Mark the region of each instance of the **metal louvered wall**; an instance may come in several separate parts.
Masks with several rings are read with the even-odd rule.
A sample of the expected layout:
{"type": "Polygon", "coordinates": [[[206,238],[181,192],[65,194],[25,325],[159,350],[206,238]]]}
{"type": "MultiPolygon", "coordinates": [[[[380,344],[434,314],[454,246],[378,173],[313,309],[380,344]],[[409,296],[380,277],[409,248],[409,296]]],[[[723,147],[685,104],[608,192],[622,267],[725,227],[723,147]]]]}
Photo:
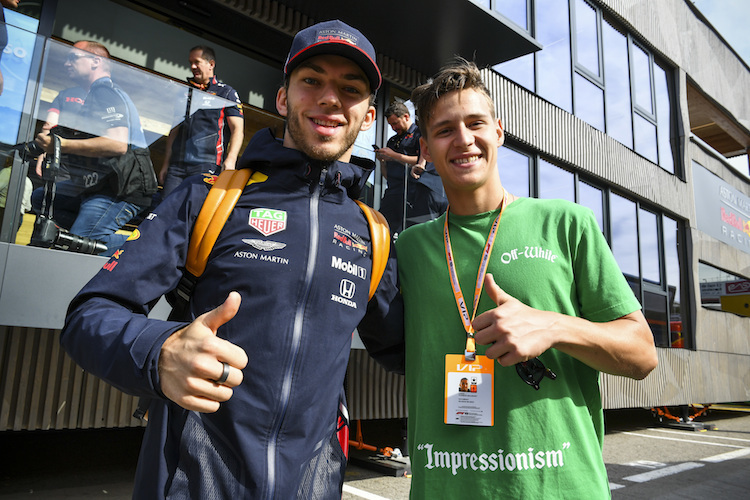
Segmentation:
{"type": "Polygon", "coordinates": [[[84,371],[71,360],[59,345],[59,330],[0,326],[0,430],[43,430],[136,427],[143,424],[131,416],[137,404],[137,398],[125,394],[84,371]]]}
{"type": "Polygon", "coordinates": [[[348,408],[351,420],[402,418],[407,417],[405,380],[403,376],[387,372],[370,357],[364,349],[353,349],[350,355],[346,384],[348,408]]]}

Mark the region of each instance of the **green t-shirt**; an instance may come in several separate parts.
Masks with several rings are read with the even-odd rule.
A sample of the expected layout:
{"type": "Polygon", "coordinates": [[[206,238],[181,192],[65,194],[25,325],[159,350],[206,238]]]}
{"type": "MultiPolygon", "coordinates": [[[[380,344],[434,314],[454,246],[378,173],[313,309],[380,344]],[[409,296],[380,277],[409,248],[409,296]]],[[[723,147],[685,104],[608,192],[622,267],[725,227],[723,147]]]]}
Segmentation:
{"type": "MultiPolygon", "coordinates": [[[[602,460],[603,418],[597,371],[552,348],[539,357],[557,376],[557,380],[543,379],[539,392],[521,380],[514,367],[494,366],[494,427],[450,425],[444,424],[445,354],[463,354],[466,335],[452,291],[443,242],[444,214],[439,219],[404,230],[397,242],[400,281],[405,305],[406,369],[409,445],[413,472],[411,498],[579,498],[606,498],[610,497],[606,471],[602,460]]],[[[609,321],[641,309],[617,265],[590,209],[564,201],[521,198],[509,205],[501,218],[488,270],[507,293],[533,308],[583,317],[596,322],[609,321]]],[[[450,215],[450,236],[460,284],[467,304],[471,305],[481,254],[497,211],[471,216],[450,215]]],[[[496,305],[483,292],[477,315],[496,305]]],[[[478,354],[484,354],[485,346],[478,346],[478,354]]]]}

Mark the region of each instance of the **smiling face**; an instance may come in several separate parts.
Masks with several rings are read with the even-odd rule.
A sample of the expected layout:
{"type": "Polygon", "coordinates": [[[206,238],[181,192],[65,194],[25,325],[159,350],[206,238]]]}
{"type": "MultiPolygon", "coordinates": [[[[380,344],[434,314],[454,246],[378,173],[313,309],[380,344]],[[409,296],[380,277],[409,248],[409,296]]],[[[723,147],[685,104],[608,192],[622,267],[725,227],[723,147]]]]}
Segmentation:
{"type": "Polygon", "coordinates": [[[487,98],[472,89],[467,90],[453,91],[441,97],[435,107],[421,139],[422,150],[427,160],[433,162],[442,180],[452,211],[458,213],[468,210],[472,213],[496,209],[502,198],[503,193],[498,172],[497,159],[497,149],[503,144],[504,136],[499,120],[494,118],[487,98]]]}
{"type": "Polygon", "coordinates": [[[202,50],[195,50],[190,52],[189,57],[189,62],[194,81],[200,84],[207,84],[214,75],[215,61],[204,59],[202,50]]]}
{"type": "Polygon", "coordinates": [[[354,143],[359,132],[370,128],[375,118],[375,109],[370,104],[370,87],[365,75],[358,65],[346,58],[334,55],[318,55],[304,61],[289,76],[288,86],[279,89],[276,102],[279,113],[287,118],[284,146],[302,151],[311,158],[324,161],[349,161],[354,143]]]}

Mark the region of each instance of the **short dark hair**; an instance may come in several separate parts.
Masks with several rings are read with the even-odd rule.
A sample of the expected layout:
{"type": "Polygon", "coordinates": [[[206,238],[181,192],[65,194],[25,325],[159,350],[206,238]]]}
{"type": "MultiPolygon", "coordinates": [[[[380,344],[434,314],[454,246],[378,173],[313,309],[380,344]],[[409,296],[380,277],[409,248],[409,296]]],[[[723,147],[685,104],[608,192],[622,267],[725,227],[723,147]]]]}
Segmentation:
{"type": "Polygon", "coordinates": [[[394,101],[394,102],[390,104],[384,112],[384,116],[387,118],[394,115],[400,118],[409,113],[407,106],[403,103],[398,101],[394,101]]]}
{"type": "Polygon", "coordinates": [[[199,45],[190,49],[190,52],[201,50],[202,52],[202,58],[208,61],[216,61],[216,56],[214,51],[211,47],[204,45],[199,45]]]}
{"type": "Polygon", "coordinates": [[[426,135],[429,122],[436,105],[441,97],[453,91],[474,90],[487,100],[493,120],[496,116],[494,102],[488,89],[482,79],[481,72],[475,63],[458,56],[452,62],[442,68],[433,79],[418,87],[412,92],[411,99],[416,109],[417,123],[422,134],[426,135]]]}

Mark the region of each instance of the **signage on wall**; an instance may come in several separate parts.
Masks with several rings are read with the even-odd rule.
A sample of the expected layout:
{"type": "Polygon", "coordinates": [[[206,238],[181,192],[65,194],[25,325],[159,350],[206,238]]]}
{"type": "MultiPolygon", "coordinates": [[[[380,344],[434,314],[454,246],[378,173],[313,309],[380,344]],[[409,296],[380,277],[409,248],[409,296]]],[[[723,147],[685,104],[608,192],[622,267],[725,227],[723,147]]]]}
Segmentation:
{"type": "Polygon", "coordinates": [[[693,181],[697,229],[721,241],[750,254],[750,198],[696,162],[693,162],[693,181]]]}

